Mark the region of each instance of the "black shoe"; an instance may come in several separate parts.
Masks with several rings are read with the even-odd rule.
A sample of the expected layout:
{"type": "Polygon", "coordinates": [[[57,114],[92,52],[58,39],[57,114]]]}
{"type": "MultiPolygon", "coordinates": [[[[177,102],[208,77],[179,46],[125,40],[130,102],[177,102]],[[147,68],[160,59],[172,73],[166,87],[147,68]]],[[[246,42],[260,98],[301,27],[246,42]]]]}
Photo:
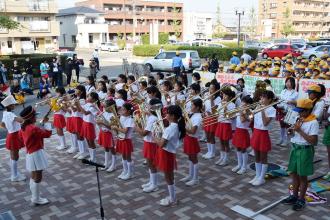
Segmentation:
{"type": "Polygon", "coordinates": [[[290,196],[283,200],[282,201],[281,203],[284,204],[288,205],[292,205],[296,204],[296,203],[298,199],[296,196],[292,195],[290,195],[290,196]]]}
{"type": "Polygon", "coordinates": [[[305,200],[297,199],[296,203],[293,205],[292,209],[295,211],[299,211],[303,209],[304,209],[304,208],[306,204],[305,200]]]}

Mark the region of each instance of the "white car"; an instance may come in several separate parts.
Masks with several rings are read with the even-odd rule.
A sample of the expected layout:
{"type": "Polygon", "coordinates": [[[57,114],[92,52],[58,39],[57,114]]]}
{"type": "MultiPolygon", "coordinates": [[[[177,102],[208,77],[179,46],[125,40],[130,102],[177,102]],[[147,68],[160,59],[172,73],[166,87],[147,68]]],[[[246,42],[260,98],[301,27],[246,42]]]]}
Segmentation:
{"type": "Polygon", "coordinates": [[[118,45],[115,44],[111,42],[106,42],[108,43],[101,43],[101,45],[99,47],[101,51],[117,52],[119,51],[119,49],[118,45]]]}
{"type": "Polygon", "coordinates": [[[316,58],[321,58],[322,55],[324,55],[324,49],[328,49],[329,52],[330,50],[330,45],[322,45],[320,46],[314,47],[310,49],[304,51],[302,55],[303,58],[306,59],[312,60],[316,58]]]}

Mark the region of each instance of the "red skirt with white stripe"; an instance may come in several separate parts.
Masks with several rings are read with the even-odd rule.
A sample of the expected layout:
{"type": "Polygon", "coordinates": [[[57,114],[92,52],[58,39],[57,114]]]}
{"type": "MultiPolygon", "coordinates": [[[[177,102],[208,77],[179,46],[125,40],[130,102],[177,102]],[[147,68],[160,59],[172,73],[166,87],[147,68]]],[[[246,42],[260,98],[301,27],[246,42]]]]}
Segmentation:
{"type": "Polygon", "coordinates": [[[101,129],[99,133],[98,142],[98,144],[106,149],[109,149],[113,147],[113,140],[112,133],[109,131],[104,131],[101,129]]]}
{"type": "Polygon", "coordinates": [[[155,164],[158,170],[160,170],[164,172],[172,172],[177,169],[176,154],[168,152],[163,149],[159,147],[157,151],[155,164]]]}
{"type": "Polygon", "coordinates": [[[217,125],[216,131],[215,132],[215,136],[219,138],[222,141],[229,141],[232,137],[232,133],[233,135],[232,130],[231,123],[223,123],[219,122],[217,125]]]}
{"type": "Polygon", "coordinates": [[[24,144],[22,138],[19,134],[19,131],[12,133],[8,133],[6,139],[6,148],[9,150],[18,150],[24,147],[24,144]]]}
{"type": "Polygon", "coordinates": [[[66,123],[65,118],[63,115],[59,114],[54,114],[54,120],[53,124],[55,128],[62,129],[66,127],[66,123]]]}
{"type": "Polygon", "coordinates": [[[145,159],[154,160],[156,159],[156,155],[158,147],[155,143],[152,143],[144,141],[143,150],[143,156],[145,159]]]}
{"type": "Polygon", "coordinates": [[[236,147],[241,149],[245,149],[249,147],[250,145],[250,138],[249,133],[247,129],[237,128],[234,134],[233,135],[232,144],[236,147]]]}
{"type": "Polygon", "coordinates": [[[208,117],[208,118],[203,120],[203,124],[207,124],[205,125],[207,126],[204,126],[204,131],[210,133],[215,133],[217,126],[217,122],[216,124],[217,118],[218,117],[208,117]],[[212,125],[206,125],[208,124],[210,124],[213,123],[212,125]]]}
{"type": "Polygon", "coordinates": [[[82,133],[82,137],[83,137],[87,140],[88,140],[92,141],[96,139],[95,125],[92,123],[83,121],[81,135],[82,133]]]}
{"type": "Polygon", "coordinates": [[[199,143],[197,139],[197,138],[189,136],[190,135],[185,135],[184,139],[183,140],[183,149],[185,154],[190,155],[195,155],[199,153],[200,152],[200,148],[199,143]]]}
{"type": "Polygon", "coordinates": [[[269,152],[271,149],[271,141],[269,135],[268,130],[261,130],[254,128],[251,139],[251,145],[254,150],[262,152],[269,152]]]}
{"type": "Polygon", "coordinates": [[[130,155],[133,151],[133,147],[132,140],[130,139],[123,139],[125,140],[118,139],[117,141],[116,148],[116,152],[117,152],[123,155],[130,155]]]}
{"type": "Polygon", "coordinates": [[[66,120],[66,130],[71,133],[72,133],[76,132],[74,130],[74,119],[71,117],[67,117],[66,120]]]}
{"type": "Polygon", "coordinates": [[[73,117],[73,123],[74,127],[73,128],[75,133],[80,134],[78,135],[82,136],[82,131],[83,119],[79,117],[73,117]]]}

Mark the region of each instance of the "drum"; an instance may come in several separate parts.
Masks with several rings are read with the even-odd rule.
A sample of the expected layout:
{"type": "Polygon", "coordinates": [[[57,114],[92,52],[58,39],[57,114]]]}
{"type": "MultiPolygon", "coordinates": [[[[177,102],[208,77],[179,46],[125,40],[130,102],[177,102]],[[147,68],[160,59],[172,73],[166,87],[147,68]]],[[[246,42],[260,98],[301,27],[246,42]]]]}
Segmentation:
{"type": "Polygon", "coordinates": [[[299,117],[299,113],[294,111],[290,109],[289,108],[284,118],[284,122],[289,125],[294,125],[297,121],[299,117]]]}

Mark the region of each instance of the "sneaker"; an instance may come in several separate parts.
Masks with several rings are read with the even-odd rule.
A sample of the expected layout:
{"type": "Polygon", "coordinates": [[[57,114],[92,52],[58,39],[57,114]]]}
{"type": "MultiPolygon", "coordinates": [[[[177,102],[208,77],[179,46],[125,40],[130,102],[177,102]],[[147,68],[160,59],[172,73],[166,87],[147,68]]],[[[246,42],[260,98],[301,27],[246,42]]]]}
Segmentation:
{"type": "Polygon", "coordinates": [[[256,176],[251,180],[250,179],[249,183],[252,184],[259,178],[256,176]]]}
{"type": "Polygon", "coordinates": [[[206,159],[206,157],[211,153],[208,152],[204,154],[203,153],[202,158],[206,159]]]}
{"type": "Polygon", "coordinates": [[[105,171],[110,173],[116,170],[115,166],[111,166],[105,171]]]}
{"type": "Polygon", "coordinates": [[[215,162],[216,165],[220,165],[220,163],[222,163],[223,158],[221,158],[215,162]]]}
{"type": "Polygon", "coordinates": [[[292,209],[295,211],[299,211],[303,209],[304,209],[304,208],[306,204],[305,200],[297,199],[296,203],[293,205],[292,209]]]}
{"type": "Polygon", "coordinates": [[[298,198],[296,197],[297,196],[291,195],[280,202],[283,204],[290,205],[294,205],[296,203],[298,198]]]}
{"type": "Polygon", "coordinates": [[[149,183],[143,184],[141,186],[142,190],[143,189],[148,187],[153,184],[151,182],[147,182],[149,183]]]}
{"type": "Polygon", "coordinates": [[[123,171],[122,172],[118,177],[120,179],[124,178],[122,177],[124,176],[128,173],[123,171]]]}
{"type": "Polygon", "coordinates": [[[255,154],[254,150],[253,150],[249,152],[248,155],[253,156],[254,158],[255,154]]]}
{"type": "Polygon", "coordinates": [[[77,159],[80,160],[84,159],[90,156],[89,155],[88,153],[83,153],[82,155],[81,153],[77,159]]]}
{"type": "Polygon", "coordinates": [[[281,145],[283,142],[283,140],[280,140],[280,141],[275,144],[277,145],[281,145]]]}
{"type": "Polygon", "coordinates": [[[126,175],[123,175],[121,179],[124,180],[128,180],[133,178],[133,175],[128,173],[124,174],[126,175]]]}
{"type": "Polygon", "coordinates": [[[330,170],[326,175],[322,177],[324,180],[330,180],[330,170]]]}
{"type": "Polygon", "coordinates": [[[167,206],[165,207],[169,206],[173,206],[177,204],[177,201],[171,201],[170,197],[167,197],[161,200],[160,201],[160,205],[163,206],[167,206]]]}
{"type": "Polygon", "coordinates": [[[239,171],[241,167],[238,165],[236,167],[232,168],[232,172],[236,172],[235,173],[239,171]]]}
{"type": "Polygon", "coordinates": [[[286,142],[282,142],[280,145],[280,147],[287,147],[288,143],[286,142]]]}
{"type": "Polygon", "coordinates": [[[80,152],[79,152],[72,158],[76,159],[80,156],[80,152]]]}
{"type": "Polygon", "coordinates": [[[211,159],[215,157],[215,155],[211,153],[207,154],[209,155],[206,155],[205,159],[211,159]]]}
{"type": "Polygon", "coordinates": [[[219,163],[220,166],[224,166],[228,165],[229,160],[227,159],[228,160],[224,159],[220,162],[222,163],[219,163]]]}
{"type": "Polygon", "coordinates": [[[199,180],[198,179],[196,180],[191,180],[185,183],[186,186],[191,186],[198,185],[199,184],[199,180]]]}
{"type": "Polygon", "coordinates": [[[146,159],[143,161],[143,165],[147,165],[147,160],[146,159]]]}
{"type": "Polygon", "coordinates": [[[55,148],[58,150],[63,150],[69,147],[67,146],[59,146],[55,148]]]}
{"type": "Polygon", "coordinates": [[[72,148],[70,148],[65,152],[67,153],[72,154],[76,152],[76,148],[70,147],[72,148]]]}
{"type": "Polygon", "coordinates": [[[251,184],[254,186],[259,186],[265,184],[266,182],[264,178],[259,178],[251,184]]]}
{"type": "Polygon", "coordinates": [[[192,178],[192,177],[188,175],[188,176],[183,177],[185,178],[180,179],[181,182],[187,182],[191,180],[192,178]]]}
{"type": "Polygon", "coordinates": [[[19,174],[15,177],[11,177],[11,182],[16,182],[25,181],[26,180],[26,176],[21,174],[19,174]]]}
{"type": "Polygon", "coordinates": [[[236,174],[242,175],[242,174],[246,173],[247,169],[246,171],[246,168],[242,168],[236,172],[238,173],[236,174]]]}
{"type": "Polygon", "coordinates": [[[154,192],[158,190],[158,186],[157,185],[153,185],[151,184],[147,187],[143,188],[143,192],[150,193],[150,192],[154,192]]]}
{"type": "Polygon", "coordinates": [[[31,199],[31,202],[35,205],[45,205],[49,203],[49,202],[50,201],[45,198],[41,198],[41,197],[37,199],[31,199]]]}

